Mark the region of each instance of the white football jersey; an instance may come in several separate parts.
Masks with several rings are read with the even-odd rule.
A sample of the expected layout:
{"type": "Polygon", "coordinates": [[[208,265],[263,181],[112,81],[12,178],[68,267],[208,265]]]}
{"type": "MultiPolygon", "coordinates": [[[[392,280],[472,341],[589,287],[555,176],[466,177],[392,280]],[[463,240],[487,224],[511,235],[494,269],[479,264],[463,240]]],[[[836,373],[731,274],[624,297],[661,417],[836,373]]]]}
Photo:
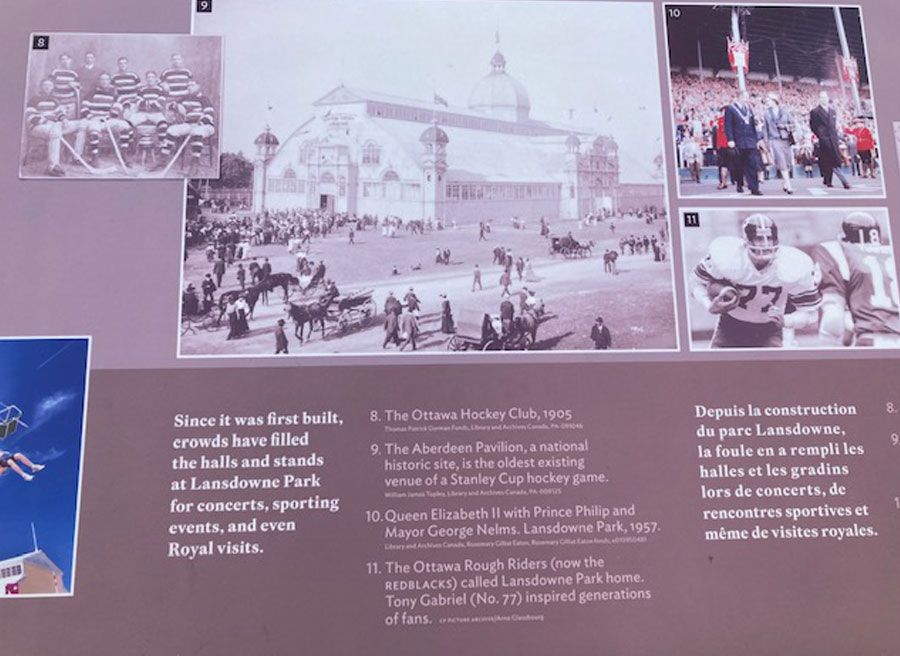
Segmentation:
{"type": "Polygon", "coordinates": [[[822,302],[819,287],[821,277],[817,266],[810,257],[798,249],[790,246],[780,246],[773,261],[760,271],[751,260],[745,242],[740,237],[717,237],[710,245],[707,255],[696,267],[694,273],[705,284],[716,283],[732,286],[737,290],[740,298],[739,305],[727,313],[735,319],[751,323],[767,323],[771,320],[768,315],[770,308],[779,306],[783,313],[789,302],[793,308],[809,309],[817,307],[822,302]]]}

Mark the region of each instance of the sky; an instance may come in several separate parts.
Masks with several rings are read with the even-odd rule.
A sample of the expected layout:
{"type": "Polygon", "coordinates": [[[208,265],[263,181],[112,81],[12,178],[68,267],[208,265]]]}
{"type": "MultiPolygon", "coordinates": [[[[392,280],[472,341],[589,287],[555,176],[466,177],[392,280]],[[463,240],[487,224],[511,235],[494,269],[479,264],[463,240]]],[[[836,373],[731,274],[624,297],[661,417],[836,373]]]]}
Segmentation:
{"type": "Polygon", "coordinates": [[[497,33],[509,73],[528,89],[533,119],[568,123],[569,109],[575,109],[571,123],[616,136],[622,158],[642,163],[623,163],[623,167],[653,169],[653,160],[661,151],[662,115],[653,6],[649,3],[498,1],[476,3],[464,0],[307,0],[298,3],[293,0],[216,0],[212,14],[194,14],[194,34],[224,35],[225,103],[222,120],[225,151],[253,154],[253,141],[268,123],[282,141],[313,113],[312,103],[340,84],[430,101],[436,92],[453,106],[467,107],[469,95],[476,82],[489,72],[497,33]]]}
{"type": "Polygon", "coordinates": [[[22,420],[29,425],[0,442],[0,450],[23,453],[34,462],[47,465],[29,484],[12,471],[0,476],[0,502],[3,518],[0,534],[0,560],[33,550],[31,526],[34,522],[39,547],[63,570],[66,589],[71,589],[82,441],[83,410],[88,347],[86,339],[28,339],[24,340],[0,340],[0,403],[17,406],[23,411],[22,420]]]}

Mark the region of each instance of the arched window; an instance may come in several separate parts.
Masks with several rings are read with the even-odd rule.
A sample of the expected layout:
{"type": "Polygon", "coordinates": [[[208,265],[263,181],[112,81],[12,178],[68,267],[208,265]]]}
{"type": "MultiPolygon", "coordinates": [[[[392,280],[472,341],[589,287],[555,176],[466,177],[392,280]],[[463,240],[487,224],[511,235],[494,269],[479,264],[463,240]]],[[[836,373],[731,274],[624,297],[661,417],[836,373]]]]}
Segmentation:
{"type": "Polygon", "coordinates": [[[385,191],[385,198],[391,201],[400,200],[401,196],[401,191],[400,178],[396,172],[392,170],[388,170],[383,174],[382,179],[384,183],[385,191]]]}
{"type": "Polygon", "coordinates": [[[326,172],[321,175],[320,180],[321,184],[333,184],[335,181],[334,176],[330,172],[326,172]]]}
{"type": "Polygon", "coordinates": [[[305,164],[309,162],[315,149],[315,140],[307,140],[301,144],[299,151],[298,158],[300,164],[305,164]]]}
{"type": "Polygon", "coordinates": [[[346,180],[344,176],[340,176],[338,180],[338,194],[342,197],[346,195],[346,180]]]}
{"type": "Polygon", "coordinates": [[[296,174],[293,168],[289,165],[283,172],[282,177],[286,179],[296,179],[296,174]]]}
{"type": "Polygon", "coordinates": [[[362,164],[367,165],[376,165],[380,163],[380,153],[381,149],[374,141],[369,141],[363,146],[362,153],[362,164]]]}

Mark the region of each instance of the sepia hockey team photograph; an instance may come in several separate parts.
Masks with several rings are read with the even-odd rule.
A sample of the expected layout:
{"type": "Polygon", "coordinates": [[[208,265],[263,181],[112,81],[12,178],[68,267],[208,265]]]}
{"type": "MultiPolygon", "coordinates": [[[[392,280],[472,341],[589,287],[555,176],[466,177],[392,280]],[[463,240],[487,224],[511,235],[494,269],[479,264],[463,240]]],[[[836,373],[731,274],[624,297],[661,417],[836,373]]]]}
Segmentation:
{"type": "Polygon", "coordinates": [[[271,2],[267,14],[236,0],[216,0],[214,12],[195,16],[195,34],[223,34],[229,45],[226,68],[228,126],[223,135],[222,178],[189,181],[184,231],[179,353],[181,357],[284,356],[485,352],[673,350],[677,342],[663,150],[660,76],[654,34],[653,8],[649,3],[384,1],[362,4],[347,1],[271,2]],[[631,53],[615,67],[602,67],[625,50],[631,53]]]}
{"type": "Polygon", "coordinates": [[[218,177],[221,102],[222,98],[222,38],[158,34],[94,34],[50,33],[31,35],[22,136],[20,171],[21,178],[91,178],[106,179],[218,177]]]}
{"type": "Polygon", "coordinates": [[[756,210],[713,209],[684,211],[683,246],[692,349],[773,349],[900,348],[900,298],[887,209],[865,208],[798,210],[760,208],[756,210]]]}

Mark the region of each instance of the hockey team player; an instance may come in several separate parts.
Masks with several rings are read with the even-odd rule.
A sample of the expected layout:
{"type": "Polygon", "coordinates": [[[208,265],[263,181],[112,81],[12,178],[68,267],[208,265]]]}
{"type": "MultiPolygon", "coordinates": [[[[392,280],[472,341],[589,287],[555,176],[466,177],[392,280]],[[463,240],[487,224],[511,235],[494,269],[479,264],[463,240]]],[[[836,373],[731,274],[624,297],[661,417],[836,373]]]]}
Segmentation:
{"type": "Polygon", "coordinates": [[[47,142],[48,175],[57,177],[66,175],[60,164],[60,152],[64,135],[76,133],[75,153],[83,150],[85,139],[85,130],[83,121],[69,120],[66,116],[66,111],[59,103],[54,95],[55,83],[53,79],[47,78],[41,81],[39,94],[29,99],[25,112],[25,121],[30,135],[47,142]]]}
{"type": "Polygon", "coordinates": [[[177,142],[184,138],[190,140],[190,160],[189,171],[195,170],[199,163],[205,141],[212,137],[215,133],[215,110],[212,104],[201,91],[199,84],[192,81],[188,84],[188,94],[176,106],[176,110],[184,122],[172,124],[168,129],[161,150],[165,158],[171,157],[177,142]]]}
{"type": "Polygon", "coordinates": [[[132,137],[132,125],[122,118],[124,107],[118,102],[116,88],[112,83],[110,75],[103,72],[99,77],[97,85],[92,94],[82,102],[82,116],[85,121],[85,128],[87,132],[87,143],[88,147],[87,160],[91,166],[96,166],[101,142],[103,135],[111,133],[118,142],[119,151],[125,159],[129,151],[132,137]]]}

